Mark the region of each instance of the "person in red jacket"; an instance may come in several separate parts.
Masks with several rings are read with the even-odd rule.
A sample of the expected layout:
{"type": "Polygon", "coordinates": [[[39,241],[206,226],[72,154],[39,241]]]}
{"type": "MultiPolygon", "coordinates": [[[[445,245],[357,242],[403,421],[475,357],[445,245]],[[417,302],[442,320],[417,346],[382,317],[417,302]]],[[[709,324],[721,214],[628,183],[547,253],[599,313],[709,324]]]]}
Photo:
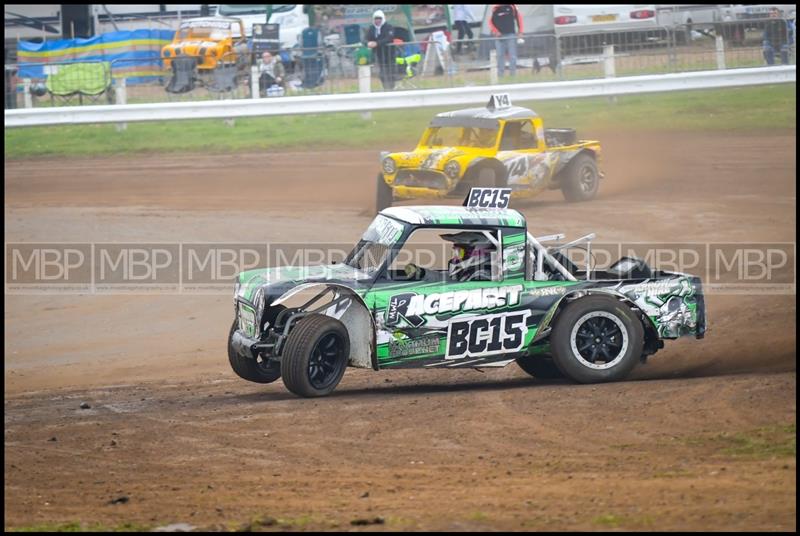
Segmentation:
{"type": "Polygon", "coordinates": [[[508,52],[510,64],[510,72],[513,77],[516,73],[517,53],[517,39],[520,38],[523,32],[523,24],[522,17],[516,5],[511,4],[509,5],[494,5],[492,9],[492,14],[489,21],[489,26],[492,33],[497,38],[495,42],[496,46],[498,67],[498,74],[501,78],[504,74],[506,50],[508,52]]]}

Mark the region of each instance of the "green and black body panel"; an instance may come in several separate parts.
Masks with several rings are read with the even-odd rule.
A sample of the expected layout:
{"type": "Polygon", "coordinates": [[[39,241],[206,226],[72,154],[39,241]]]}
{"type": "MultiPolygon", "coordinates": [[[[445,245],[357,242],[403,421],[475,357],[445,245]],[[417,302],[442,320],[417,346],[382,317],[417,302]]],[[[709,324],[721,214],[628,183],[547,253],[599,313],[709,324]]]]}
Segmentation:
{"type": "MultiPolygon", "coordinates": [[[[341,314],[356,300],[356,306],[364,307],[361,297],[370,288],[372,281],[368,275],[345,264],[307,267],[281,267],[252,270],[240,273],[237,279],[234,298],[235,314],[239,327],[232,336],[231,342],[236,352],[247,357],[254,358],[259,355],[276,358],[280,355],[281,344],[291,328],[294,314],[300,312],[276,303],[295,292],[304,288],[313,288],[320,297],[328,291],[334,294],[334,304],[324,308],[325,314],[334,315],[341,314]]],[[[315,304],[309,302],[308,309],[315,304]]]]}
{"type": "Polygon", "coordinates": [[[619,299],[638,311],[655,351],[658,340],[689,336],[702,337],[705,331],[705,313],[700,278],[678,274],[663,273],[654,278],[625,280],[575,281],[525,281],[520,278],[495,282],[461,283],[442,285],[373,286],[364,299],[374,312],[377,329],[377,360],[380,368],[502,366],[545,345],[553,319],[562,304],[586,294],[605,294],[619,299]]]}
{"type": "Polygon", "coordinates": [[[376,285],[366,296],[367,304],[374,310],[377,327],[377,358],[379,367],[476,366],[513,360],[516,356],[525,354],[536,336],[540,324],[557,298],[563,296],[572,282],[526,282],[521,279],[511,280],[464,283],[394,286],[386,288],[376,285]]]}
{"type": "Polygon", "coordinates": [[[447,207],[392,207],[381,212],[364,236],[381,236],[390,249],[381,268],[369,274],[347,264],[300,268],[282,267],[244,272],[238,277],[235,304],[239,325],[231,340],[236,351],[243,355],[280,359],[281,344],[292,325],[291,315],[301,310],[284,310],[274,304],[302,288],[329,289],[335,297],[331,306],[319,311],[344,321],[351,335],[351,354],[356,347],[364,355],[351,356],[350,365],[375,368],[504,366],[518,357],[546,349],[551,328],[563,306],[588,294],[602,294],[616,298],[633,309],[644,325],[646,354],[653,353],[663,345],[663,340],[687,336],[702,338],[705,332],[705,309],[700,279],[687,274],[653,271],[648,278],[612,279],[607,272],[597,272],[594,279],[533,281],[526,279],[528,257],[526,249],[527,232],[524,218],[513,209],[494,213],[447,207]],[[502,250],[502,268],[493,281],[449,282],[444,274],[420,281],[393,281],[386,278],[389,265],[412,233],[422,228],[449,231],[466,229],[491,231],[499,236],[502,250]]]}

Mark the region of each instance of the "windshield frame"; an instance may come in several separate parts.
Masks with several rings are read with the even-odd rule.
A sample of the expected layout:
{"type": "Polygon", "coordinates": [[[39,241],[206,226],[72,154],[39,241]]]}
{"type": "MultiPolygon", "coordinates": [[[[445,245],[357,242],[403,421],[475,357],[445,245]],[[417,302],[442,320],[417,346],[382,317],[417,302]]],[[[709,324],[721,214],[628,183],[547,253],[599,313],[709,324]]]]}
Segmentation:
{"type": "Polygon", "coordinates": [[[196,27],[192,28],[181,28],[176,35],[177,41],[192,40],[199,40],[219,42],[220,41],[233,38],[233,32],[230,30],[222,30],[218,28],[202,27],[196,27]],[[227,32],[225,36],[220,38],[212,37],[212,32],[216,31],[222,31],[227,32]],[[198,30],[209,30],[209,35],[198,35],[194,32],[198,30]]]}
{"type": "Polygon", "coordinates": [[[427,149],[451,147],[460,147],[472,149],[480,149],[487,150],[496,149],[498,145],[500,137],[500,129],[496,129],[467,125],[431,125],[425,131],[418,144],[419,148],[427,149]],[[442,128],[447,129],[457,128],[462,130],[458,143],[441,145],[429,143],[433,138],[442,128]],[[489,131],[494,132],[491,144],[485,145],[464,144],[465,133],[468,129],[476,134],[470,134],[470,136],[476,135],[478,130],[489,131]]]}
{"type": "Polygon", "coordinates": [[[379,213],[364,233],[343,262],[345,265],[369,275],[371,284],[379,279],[385,271],[387,267],[393,260],[398,252],[402,247],[414,226],[402,220],[383,214],[379,213]],[[384,218],[400,228],[400,232],[392,243],[381,243],[381,241],[371,240],[365,238],[367,234],[379,218],[384,218]],[[371,244],[380,244],[387,247],[387,251],[380,265],[372,271],[367,270],[354,264],[364,253],[371,244]]]}
{"type": "Polygon", "coordinates": [[[190,20],[182,23],[176,32],[172,42],[178,42],[184,40],[204,40],[218,42],[229,39],[233,40],[237,40],[241,38],[242,25],[240,20],[232,19],[217,21],[209,19],[203,20],[190,20]],[[208,31],[209,35],[205,36],[192,34],[197,30],[208,31]],[[224,34],[224,36],[212,38],[211,34],[216,31],[224,34]]]}

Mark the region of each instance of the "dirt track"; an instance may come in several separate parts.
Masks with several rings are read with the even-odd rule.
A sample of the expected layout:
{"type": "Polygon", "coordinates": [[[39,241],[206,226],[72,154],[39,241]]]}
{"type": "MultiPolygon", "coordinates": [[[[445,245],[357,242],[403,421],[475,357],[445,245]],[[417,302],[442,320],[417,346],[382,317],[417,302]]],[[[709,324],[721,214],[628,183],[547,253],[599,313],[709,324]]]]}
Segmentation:
{"type": "MultiPolygon", "coordinates": [[[[788,449],[796,419],[796,308],[794,295],[708,295],[709,333],[704,341],[683,340],[670,344],[626,383],[592,386],[537,382],[514,366],[498,371],[349,371],[331,398],[305,401],[289,395],[280,382],[264,387],[238,380],[226,364],[225,339],[232,310],[227,296],[5,296],[5,527],[72,521],[157,525],[180,521],[211,528],[238,527],[257,516],[277,519],[263,528],[351,528],[351,520],[383,517],[385,529],[581,529],[796,530],[796,460],[788,449]],[[131,499],[125,504],[107,504],[122,494],[131,499]]],[[[39,241],[355,241],[371,218],[376,153],[364,152],[151,157],[6,162],[6,242],[39,241]]],[[[627,133],[592,133],[603,141],[606,176],[600,199],[584,205],[566,205],[556,191],[521,206],[536,233],[564,231],[571,237],[594,230],[603,239],[638,241],[796,241],[795,134],[765,136],[627,133]]]]}

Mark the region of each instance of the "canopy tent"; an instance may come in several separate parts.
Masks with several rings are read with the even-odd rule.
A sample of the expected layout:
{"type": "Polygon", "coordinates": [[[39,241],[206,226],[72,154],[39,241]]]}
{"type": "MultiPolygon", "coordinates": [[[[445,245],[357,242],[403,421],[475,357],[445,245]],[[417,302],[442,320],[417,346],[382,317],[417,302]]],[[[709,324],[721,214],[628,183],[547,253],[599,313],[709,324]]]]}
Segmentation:
{"type": "Polygon", "coordinates": [[[85,39],[81,38],[56,40],[39,43],[24,41],[18,42],[18,60],[20,64],[19,76],[23,78],[42,79],[48,76],[44,66],[51,64],[111,62],[113,78],[126,78],[127,85],[149,81],[163,74],[160,53],[162,47],[170,43],[174,34],[172,30],[149,29],[143,30],[111,32],[85,39]]]}

